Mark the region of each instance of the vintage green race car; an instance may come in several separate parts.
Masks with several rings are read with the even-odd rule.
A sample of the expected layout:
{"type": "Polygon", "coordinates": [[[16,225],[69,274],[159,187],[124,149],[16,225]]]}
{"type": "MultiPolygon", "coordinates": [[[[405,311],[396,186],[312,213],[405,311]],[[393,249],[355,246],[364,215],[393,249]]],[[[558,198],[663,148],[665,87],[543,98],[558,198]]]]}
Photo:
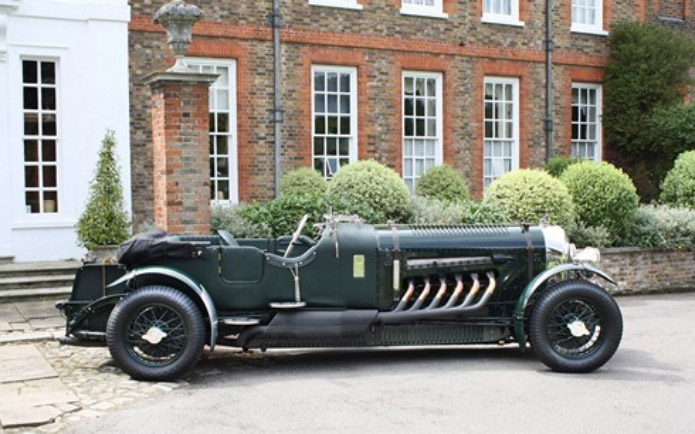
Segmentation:
{"type": "Polygon", "coordinates": [[[123,246],[119,265],[85,265],[78,271],[70,300],[57,304],[67,317],[67,331],[61,343],[77,345],[107,345],[117,365],[134,378],[150,380],[173,379],[195,366],[205,346],[225,345],[243,348],[400,346],[405,345],[518,344],[523,351],[529,341],[537,357],[554,371],[587,373],[604,365],[618,348],[622,333],[622,318],[617,303],[597,281],[613,282],[608,275],[588,264],[598,261],[598,251],[590,248],[576,253],[561,228],[554,226],[449,226],[367,225],[350,218],[328,216],[316,240],[300,235],[307,218],[303,219],[294,235],[275,239],[237,239],[222,230],[215,236],[177,236],[154,232],[138,235],[123,246]]]}

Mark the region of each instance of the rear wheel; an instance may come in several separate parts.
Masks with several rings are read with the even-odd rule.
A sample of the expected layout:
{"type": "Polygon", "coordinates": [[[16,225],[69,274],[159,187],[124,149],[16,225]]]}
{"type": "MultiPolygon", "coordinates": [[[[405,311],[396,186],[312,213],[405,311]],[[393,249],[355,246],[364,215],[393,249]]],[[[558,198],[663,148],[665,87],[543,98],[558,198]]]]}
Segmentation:
{"type": "Polygon", "coordinates": [[[590,372],[602,366],[613,356],[619,345],[622,335],[622,317],[617,303],[605,290],[590,282],[583,280],[573,280],[556,284],[540,295],[533,308],[529,323],[529,335],[535,355],[545,364],[552,369],[559,372],[590,372]]]}
{"type": "Polygon", "coordinates": [[[134,379],[149,380],[170,380],[180,376],[192,368],[201,356],[205,338],[205,324],[199,309],[191,299],[179,291],[165,286],[147,286],[130,294],[117,304],[109,318],[106,331],[109,350],[117,365],[134,379]]]}

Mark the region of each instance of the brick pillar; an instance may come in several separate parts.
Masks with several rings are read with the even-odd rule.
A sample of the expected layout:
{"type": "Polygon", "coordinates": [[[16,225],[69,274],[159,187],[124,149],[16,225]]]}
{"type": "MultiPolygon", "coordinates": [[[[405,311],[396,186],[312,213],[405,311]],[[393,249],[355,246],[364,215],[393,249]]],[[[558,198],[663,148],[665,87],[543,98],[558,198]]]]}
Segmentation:
{"type": "Polygon", "coordinates": [[[208,88],[216,79],[217,75],[182,72],[164,72],[150,75],[147,80],[151,86],[152,98],[152,118],[154,179],[154,223],[168,232],[205,235],[210,233],[210,217],[209,128],[208,88]]]}

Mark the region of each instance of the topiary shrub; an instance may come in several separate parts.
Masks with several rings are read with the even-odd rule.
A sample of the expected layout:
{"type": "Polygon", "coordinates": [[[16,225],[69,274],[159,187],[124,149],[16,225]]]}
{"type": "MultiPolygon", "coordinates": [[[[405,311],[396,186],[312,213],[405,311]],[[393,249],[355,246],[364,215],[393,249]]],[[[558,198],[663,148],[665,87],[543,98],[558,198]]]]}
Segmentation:
{"type": "Polygon", "coordinates": [[[488,187],[485,197],[485,201],[499,206],[504,209],[510,219],[535,224],[547,215],[551,223],[566,227],[573,222],[574,216],[572,200],[567,189],[561,182],[544,171],[538,170],[523,169],[509,172],[497,179],[488,187]]]}
{"type": "Polygon", "coordinates": [[[418,181],[415,191],[416,195],[440,200],[446,202],[459,202],[467,200],[469,196],[468,188],[463,176],[448,165],[436,166],[428,170],[418,181]]]}
{"type": "Polygon", "coordinates": [[[373,160],[363,160],[342,167],[329,183],[327,193],[331,201],[337,200],[356,205],[361,204],[381,213],[384,219],[396,221],[407,221],[410,215],[409,205],[410,201],[410,193],[404,182],[395,171],[373,160]]]}
{"type": "Polygon", "coordinates": [[[673,167],[668,173],[661,186],[661,190],[660,200],[662,203],[684,207],[695,208],[695,151],[688,151],[683,153],[677,158],[673,167]]]}
{"type": "Polygon", "coordinates": [[[630,177],[621,170],[606,162],[597,163],[588,161],[569,166],[560,178],[570,192],[578,219],[588,227],[604,226],[612,235],[617,237],[623,234],[638,207],[639,199],[634,185],[630,177]]]}
{"type": "Polygon", "coordinates": [[[285,195],[310,194],[321,194],[325,193],[327,184],[323,176],[317,171],[311,168],[304,167],[302,168],[294,169],[283,176],[280,185],[280,194],[285,195]]]}
{"type": "Polygon", "coordinates": [[[108,130],[103,140],[95,175],[91,183],[89,196],[85,210],[76,224],[78,244],[92,250],[98,246],[116,245],[126,240],[130,235],[131,225],[126,212],[118,164],[115,153],[116,142],[113,130],[108,130]]]}
{"type": "Polygon", "coordinates": [[[551,157],[547,163],[545,169],[549,174],[555,177],[559,177],[568,167],[579,162],[583,161],[583,159],[574,157],[559,156],[557,157],[551,157]]]}

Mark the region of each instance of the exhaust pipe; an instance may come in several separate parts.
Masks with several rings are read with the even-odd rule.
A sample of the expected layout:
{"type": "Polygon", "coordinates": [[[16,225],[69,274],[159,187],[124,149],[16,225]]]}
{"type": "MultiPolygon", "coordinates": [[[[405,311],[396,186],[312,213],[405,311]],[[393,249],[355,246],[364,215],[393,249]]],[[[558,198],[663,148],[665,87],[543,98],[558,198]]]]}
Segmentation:
{"type": "Polygon", "coordinates": [[[406,292],[399,302],[397,306],[393,311],[394,312],[398,312],[403,310],[407,304],[411,296],[413,295],[414,291],[414,281],[412,278],[409,282],[408,288],[407,288],[406,292]]]}
{"type": "Polygon", "coordinates": [[[409,312],[418,310],[422,305],[424,301],[429,294],[431,289],[431,285],[430,280],[431,279],[427,278],[425,280],[425,286],[423,290],[418,298],[412,306],[408,310],[409,312]]]}
{"type": "Polygon", "coordinates": [[[437,307],[440,303],[447,289],[446,281],[445,278],[440,278],[440,288],[431,302],[426,309],[429,310],[437,308],[437,307]]]}
{"type": "MultiPolygon", "coordinates": [[[[481,308],[486,304],[493,294],[496,288],[496,280],[493,272],[487,272],[488,284],[481,298],[473,305],[469,305],[479,291],[480,287],[480,283],[476,274],[472,275],[473,281],[473,286],[464,300],[463,303],[455,307],[445,307],[434,309],[415,310],[411,308],[407,311],[398,308],[402,303],[405,307],[406,301],[401,301],[396,309],[390,312],[382,312],[377,315],[377,320],[384,324],[393,324],[417,320],[436,319],[459,314],[473,312],[481,308]]],[[[454,304],[458,296],[454,300],[456,289],[447,304],[454,304]]],[[[412,287],[414,292],[414,286],[412,282],[404,298],[408,297],[412,287]]],[[[463,288],[463,280],[457,279],[457,280],[463,288]]]]}
{"type": "Polygon", "coordinates": [[[442,309],[449,309],[455,304],[463,290],[464,286],[463,280],[461,274],[455,275],[457,285],[447,303],[442,309]]]}

